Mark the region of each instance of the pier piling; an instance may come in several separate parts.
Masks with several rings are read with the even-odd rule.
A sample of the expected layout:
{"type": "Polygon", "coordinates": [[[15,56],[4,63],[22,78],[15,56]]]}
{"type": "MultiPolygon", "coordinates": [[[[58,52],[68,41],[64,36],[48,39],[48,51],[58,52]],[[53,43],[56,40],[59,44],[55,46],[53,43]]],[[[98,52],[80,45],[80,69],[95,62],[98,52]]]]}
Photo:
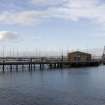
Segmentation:
{"type": "Polygon", "coordinates": [[[22,64],[22,71],[24,71],[24,64],[22,64]]]}
{"type": "Polygon", "coordinates": [[[5,70],[5,65],[3,63],[2,67],[3,73],[5,70]]]}
{"type": "Polygon", "coordinates": [[[10,72],[12,72],[12,64],[10,64],[10,72]]]}
{"type": "Polygon", "coordinates": [[[16,72],[18,72],[18,65],[16,65],[16,72]]]}

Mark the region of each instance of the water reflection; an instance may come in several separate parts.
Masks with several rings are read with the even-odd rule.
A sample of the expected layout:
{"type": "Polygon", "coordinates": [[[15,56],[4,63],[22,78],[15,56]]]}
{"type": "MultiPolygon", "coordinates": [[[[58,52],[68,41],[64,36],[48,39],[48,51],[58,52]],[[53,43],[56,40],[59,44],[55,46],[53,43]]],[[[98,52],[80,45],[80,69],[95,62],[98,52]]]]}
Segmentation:
{"type": "Polygon", "coordinates": [[[103,66],[101,66],[97,68],[94,67],[90,68],[67,69],[63,70],[34,70],[30,71],[30,72],[26,70],[17,72],[16,73],[15,68],[13,72],[6,71],[8,72],[0,72],[0,105],[105,105],[105,67],[103,66]]]}

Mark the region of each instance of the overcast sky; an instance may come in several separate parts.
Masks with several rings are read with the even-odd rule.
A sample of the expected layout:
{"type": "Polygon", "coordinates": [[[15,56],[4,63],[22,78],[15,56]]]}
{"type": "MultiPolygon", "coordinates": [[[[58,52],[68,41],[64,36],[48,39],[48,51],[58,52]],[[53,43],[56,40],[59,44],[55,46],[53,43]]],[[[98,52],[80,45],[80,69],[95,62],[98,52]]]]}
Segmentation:
{"type": "Polygon", "coordinates": [[[52,50],[57,51],[55,50],[62,49],[66,50],[75,49],[83,49],[102,48],[105,44],[105,0],[0,0],[0,48],[13,48],[17,49],[18,48],[23,50],[24,49],[30,49],[52,50]]]}

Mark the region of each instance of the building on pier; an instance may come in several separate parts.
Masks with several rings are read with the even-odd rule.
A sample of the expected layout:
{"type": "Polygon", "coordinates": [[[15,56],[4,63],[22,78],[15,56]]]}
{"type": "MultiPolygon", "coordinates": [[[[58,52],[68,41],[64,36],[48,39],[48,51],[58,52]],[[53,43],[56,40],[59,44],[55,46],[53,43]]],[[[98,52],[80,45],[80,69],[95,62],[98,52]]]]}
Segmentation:
{"type": "Polygon", "coordinates": [[[68,54],[68,61],[73,62],[86,62],[91,61],[92,57],[91,54],[83,52],[77,51],[69,53],[68,54]]]}

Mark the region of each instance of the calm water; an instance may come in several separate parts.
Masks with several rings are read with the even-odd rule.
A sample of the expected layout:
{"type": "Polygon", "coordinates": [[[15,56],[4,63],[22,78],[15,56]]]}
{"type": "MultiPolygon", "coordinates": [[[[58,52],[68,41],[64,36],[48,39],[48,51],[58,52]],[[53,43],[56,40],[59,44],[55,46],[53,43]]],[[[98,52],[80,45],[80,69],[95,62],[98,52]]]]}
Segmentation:
{"type": "Polygon", "coordinates": [[[105,105],[105,66],[99,66],[101,67],[83,68],[74,69],[56,70],[49,70],[39,71],[39,70],[31,72],[25,71],[27,72],[22,72],[20,71],[16,73],[17,72],[11,72],[13,73],[7,72],[4,73],[0,72],[0,105],[105,105]]]}

